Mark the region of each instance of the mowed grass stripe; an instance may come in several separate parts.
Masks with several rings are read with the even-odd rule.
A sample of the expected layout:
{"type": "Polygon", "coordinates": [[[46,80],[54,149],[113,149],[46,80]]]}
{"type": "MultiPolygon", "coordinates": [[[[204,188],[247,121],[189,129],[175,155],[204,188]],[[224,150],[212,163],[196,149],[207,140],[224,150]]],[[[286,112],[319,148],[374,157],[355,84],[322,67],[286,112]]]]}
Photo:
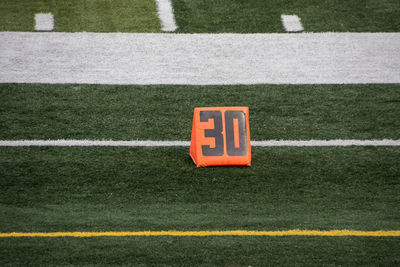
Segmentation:
{"type": "Polygon", "coordinates": [[[367,231],[400,229],[399,214],[400,167],[398,163],[400,151],[397,147],[306,147],[302,148],[288,147],[262,148],[252,148],[252,166],[248,168],[239,167],[219,168],[197,168],[190,159],[188,147],[1,147],[0,152],[0,186],[2,190],[0,197],[0,223],[2,232],[47,232],[68,231],[103,232],[108,230],[123,231],[130,229],[137,231],[158,231],[169,229],[180,231],[190,229],[200,231],[214,229],[232,230],[243,229],[254,231],[262,229],[274,230],[291,229],[354,229],[367,231]]]}
{"type": "Polygon", "coordinates": [[[116,0],[112,1],[100,0],[81,1],[77,0],[62,1],[44,0],[27,1],[23,0],[4,0],[0,2],[0,31],[18,31],[27,32],[36,30],[34,20],[35,13],[53,13],[55,25],[54,30],[60,32],[161,32],[160,22],[157,16],[157,9],[155,1],[149,0],[116,0]]]}
{"type": "Polygon", "coordinates": [[[398,0],[372,1],[359,0],[353,1],[338,0],[332,1],[328,0],[320,1],[302,0],[294,1],[268,0],[253,0],[249,1],[235,0],[201,1],[173,0],[176,19],[179,26],[179,32],[189,33],[194,32],[205,32],[214,33],[237,32],[243,33],[248,32],[256,33],[265,32],[285,32],[280,19],[281,14],[296,14],[301,18],[305,31],[310,32],[400,32],[400,20],[398,15],[400,11],[400,4],[398,0]]]}
{"type": "Polygon", "coordinates": [[[178,265],[191,266],[263,266],[267,264],[273,266],[319,266],[323,265],[346,266],[397,266],[400,258],[399,254],[400,244],[398,237],[329,237],[298,236],[286,237],[229,236],[198,238],[190,238],[170,237],[166,236],[153,238],[143,237],[113,237],[83,238],[0,238],[0,262],[4,265],[30,266],[35,265],[119,265],[157,265],[174,266],[178,265]]]}
{"type": "MultiPolygon", "coordinates": [[[[199,1],[172,0],[175,14],[181,32],[189,33],[200,32],[216,33],[229,32],[246,33],[285,32],[280,20],[280,14],[296,14],[301,18],[307,32],[395,32],[400,30],[400,23],[399,19],[400,5],[397,0],[387,0],[378,2],[361,0],[353,1],[338,0],[334,1],[318,1],[302,0],[282,3],[282,1],[276,0],[267,1],[261,0],[243,1],[237,0],[199,1]]],[[[27,1],[23,0],[1,0],[0,5],[0,31],[33,31],[33,14],[39,12],[54,12],[57,20],[56,30],[66,32],[150,32],[159,31],[160,27],[157,17],[155,0],[94,0],[88,1],[70,0],[65,2],[46,0],[27,1]]]]}
{"type": "Polygon", "coordinates": [[[108,236],[115,237],[138,236],[168,236],[191,237],[227,236],[324,236],[333,237],[350,236],[373,237],[400,237],[400,230],[382,231],[368,231],[346,230],[331,230],[327,231],[315,230],[306,230],[294,229],[296,230],[268,231],[252,231],[244,230],[222,231],[161,231],[117,232],[59,232],[41,233],[37,232],[27,233],[20,232],[6,233],[0,233],[0,238],[11,237],[93,237],[108,236]]]}
{"type": "Polygon", "coordinates": [[[353,140],[365,140],[400,139],[400,84],[378,85],[264,85],[242,86],[144,86],[76,85],[20,84],[0,84],[0,140],[55,140],[59,139],[94,140],[190,140],[194,107],[211,106],[248,106],[250,110],[250,125],[251,139],[256,141],[265,140],[334,140],[338,139],[353,140]]]}

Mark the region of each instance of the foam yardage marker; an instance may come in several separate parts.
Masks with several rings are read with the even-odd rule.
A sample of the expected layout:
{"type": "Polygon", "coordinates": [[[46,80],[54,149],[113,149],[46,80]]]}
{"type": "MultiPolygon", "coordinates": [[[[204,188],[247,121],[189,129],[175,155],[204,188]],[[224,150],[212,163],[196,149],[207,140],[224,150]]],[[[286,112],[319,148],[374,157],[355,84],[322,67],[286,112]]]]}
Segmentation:
{"type": "Polygon", "coordinates": [[[242,165],[251,166],[251,151],[248,107],[204,107],[202,108],[195,108],[193,118],[190,154],[193,160],[198,167],[211,166],[236,165],[242,165]]]}

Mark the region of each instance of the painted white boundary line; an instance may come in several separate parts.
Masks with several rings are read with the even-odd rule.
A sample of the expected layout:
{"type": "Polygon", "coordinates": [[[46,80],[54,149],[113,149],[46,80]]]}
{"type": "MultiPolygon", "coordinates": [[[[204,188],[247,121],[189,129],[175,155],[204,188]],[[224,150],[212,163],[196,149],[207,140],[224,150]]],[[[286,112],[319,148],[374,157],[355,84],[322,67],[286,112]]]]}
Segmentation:
{"type": "Polygon", "coordinates": [[[170,34],[110,33],[0,32],[0,83],[99,84],[142,84],[224,85],[241,84],[349,84],[400,83],[400,33],[337,33],[265,34],[170,34]]]}
{"type": "Polygon", "coordinates": [[[54,17],[52,13],[37,13],[39,14],[35,14],[35,30],[38,31],[50,31],[54,30],[54,17]]]}
{"type": "MultiPolygon", "coordinates": [[[[95,146],[117,146],[140,147],[160,147],[183,146],[190,146],[190,141],[149,141],[151,140],[143,141],[122,141],[100,140],[63,140],[4,140],[0,141],[0,147],[39,146],[95,146]]],[[[387,139],[379,140],[339,140],[311,140],[307,141],[283,140],[251,141],[251,146],[256,147],[316,147],[335,146],[343,147],[346,146],[400,146],[400,140],[391,140],[387,139]]]]}
{"type": "Polygon", "coordinates": [[[300,18],[296,15],[281,15],[281,18],[283,26],[286,32],[299,32],[304,30],[300,21],[300,18]]]}
{"type": "Polygon", "coordinates": [[[158,14],[162,27],[162,31],[167,32],[172,32],[176,30],[178,28],[175,21],[173,9],[172,4],[170,0],[156,0],[158,12],[158,14]]]}

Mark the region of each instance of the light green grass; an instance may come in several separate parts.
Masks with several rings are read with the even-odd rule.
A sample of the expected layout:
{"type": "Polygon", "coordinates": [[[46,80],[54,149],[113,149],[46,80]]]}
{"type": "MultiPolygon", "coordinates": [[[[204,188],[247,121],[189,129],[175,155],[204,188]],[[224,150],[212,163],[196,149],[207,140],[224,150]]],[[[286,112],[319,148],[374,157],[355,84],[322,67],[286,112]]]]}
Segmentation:
{"type": "Polygon", "coordinates": [[[328,139],[400,139],[400,85],[275,85],[237,86],[122,86],[100,85],[32,85],[0,84],[0,139],[102,139],[125,140],[190,140],[193,111],[193,107],[210,106],[248,106],[250,110],[250,130],[252,140],[280,139],[293,140],[328,139]]]}
{"type": "Polygon", "coordinates": [[[375,1],[371,0],[303,0],[299,1],[287,0],[274,0],[270,1],[260,0],[220,0],[216,1],[210,0],[173,0],[176,18],[179,28],[178,32],[208,32],[212,33],[223,32],[253,33],[264,32],[284,32],[280,16],[284,14],[297,14],[300,18],[306,32],[326,32],[330,31],[341,32],[400,32],[400,1],[394,0],[375,1]]]}
{"type": "Polygon", "coordinates": [[[55,20],[55,31],[62,32],[80,32],[84,31],[89,32],[160,32],[160,23],[157,15],[157,11],[155,1],[151,0],[57,0],[36,0],[32,1],[20,0],[2,0],[0,3],[0,31],[34,31],[34,17],[35,13],[53,13],[55,20]]]}

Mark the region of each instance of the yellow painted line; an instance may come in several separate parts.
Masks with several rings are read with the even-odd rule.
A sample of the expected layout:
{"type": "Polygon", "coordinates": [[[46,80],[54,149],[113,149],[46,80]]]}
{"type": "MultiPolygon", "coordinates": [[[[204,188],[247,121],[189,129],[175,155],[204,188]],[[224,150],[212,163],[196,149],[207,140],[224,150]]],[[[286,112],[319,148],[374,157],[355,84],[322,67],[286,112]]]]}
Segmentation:
{"type": "Polygon", "coordinates": [[[113,237],[136,236],[181,236],[196,237],[219,236],[329,236],[334,237],[349,236],[372,237],[400,237],[400,230],[390,230],[386,231],[382,230],[374,231],[340,230],[331,230],[327,231],[315,230],[304,230],[294,229],[296,230],[274,231],[250,231],[244,230],[222,231],[145,231],[123,232],[46,232],[22,232],[0,233],[0,237],[76,237],[95,237],[108,236],[113,237]]]}

